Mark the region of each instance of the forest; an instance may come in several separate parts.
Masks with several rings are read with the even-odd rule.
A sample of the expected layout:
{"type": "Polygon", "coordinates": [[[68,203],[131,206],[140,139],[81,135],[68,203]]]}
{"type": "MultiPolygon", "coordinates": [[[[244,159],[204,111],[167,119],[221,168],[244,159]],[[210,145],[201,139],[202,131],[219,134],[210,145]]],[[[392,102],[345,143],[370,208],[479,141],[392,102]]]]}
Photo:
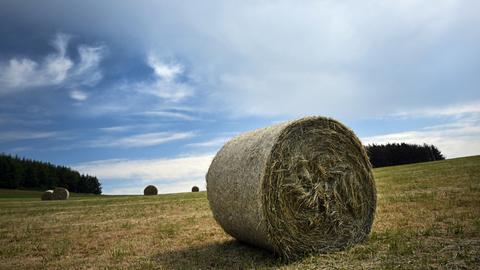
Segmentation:
{"type": "Polygon", "coordinates": [[[51,189],[55,187],[62,187],[67,188],[70,192],[83,193],[101,194],[102,188],[100,183],[97,177],[82,174],[65,166],[54,165],[50,163],[37,161],[4,154],[0,154],[0,188],[13,189],[27,189],[44,190],[51,189]]]}
{"type": "Polygon", "coordinates": [[[382,145],[372,144],[365,147],[371,163],[373,167],[381,167],[405,164],[440,160],[444,160],[445,158],[438,148],[433,145],[429,145],[425,144],[421,145],[402,143],[390,143],[382,145]]]}

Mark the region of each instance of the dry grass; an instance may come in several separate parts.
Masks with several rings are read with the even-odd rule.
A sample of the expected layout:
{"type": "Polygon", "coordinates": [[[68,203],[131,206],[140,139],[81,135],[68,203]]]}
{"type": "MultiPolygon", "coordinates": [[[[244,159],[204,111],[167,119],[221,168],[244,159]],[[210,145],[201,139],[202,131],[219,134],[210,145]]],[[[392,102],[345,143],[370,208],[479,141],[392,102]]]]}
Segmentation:
{"type": "Polygon", "coordinates": [[[215,223],[208,205],[205,192],[152,196],[93,196],[83,197],[73,196],[69,201],[40,201],[38,192],[29,199],[23,192],[17,197],[0,189],[0,269],[196,269],[252,269],[371,269],[480,269],[480,156],[474,157],[436,162],[377,169],[374,170],[378,192],[377,214],[370,237],[366,242],[344,251],[310,256],[288,264],[272,256],[269,252],[237,242],[230,237],[215,223]]]}

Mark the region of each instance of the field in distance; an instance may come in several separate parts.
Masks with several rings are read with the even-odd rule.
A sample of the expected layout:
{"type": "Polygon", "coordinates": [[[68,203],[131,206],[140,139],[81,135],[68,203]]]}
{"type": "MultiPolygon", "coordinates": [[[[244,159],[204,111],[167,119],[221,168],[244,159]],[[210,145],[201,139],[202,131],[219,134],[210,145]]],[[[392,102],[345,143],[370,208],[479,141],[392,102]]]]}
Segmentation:
{"type": "Polygon", "coordinates": [[[0,190],[0,269],[202,269],[279,269],[357,269],[366,268],[395,269],[480,269],[480,156],[433,162],[374,169],[378,193],[378,206],[372,233],[366,242],[340,252],[308,256],[300,260],[287,263],[272,256],[269,252],[240,243],[223,232],[213,219],[205,192],[173,194],[154,196],[93,196],[75,194],[67,201],[40,201],[40,192],[0,190]]]}

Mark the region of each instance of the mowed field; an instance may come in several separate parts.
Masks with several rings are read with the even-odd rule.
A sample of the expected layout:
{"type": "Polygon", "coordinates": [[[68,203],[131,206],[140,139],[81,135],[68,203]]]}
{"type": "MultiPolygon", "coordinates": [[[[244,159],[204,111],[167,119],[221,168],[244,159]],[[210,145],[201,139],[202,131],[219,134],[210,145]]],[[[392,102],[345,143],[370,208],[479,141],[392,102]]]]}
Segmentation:
{"type": "Polygon", "coordinates": [[[74,195],[69,201],[39,201],[40,193],[0,190],[0,269],[237,269],[401,269],[480,269],[480,156],[434,162],[374,169],[378,193],[378,203],[376,216],[371,235],[366,242],[340,252],[312,255],[293,262],[282,261],[266,251],[240,243],[224,233],[214,220],[208,204],[206,192],[162,195],[146,197],[142,196],[88,196],[74,195]]]}

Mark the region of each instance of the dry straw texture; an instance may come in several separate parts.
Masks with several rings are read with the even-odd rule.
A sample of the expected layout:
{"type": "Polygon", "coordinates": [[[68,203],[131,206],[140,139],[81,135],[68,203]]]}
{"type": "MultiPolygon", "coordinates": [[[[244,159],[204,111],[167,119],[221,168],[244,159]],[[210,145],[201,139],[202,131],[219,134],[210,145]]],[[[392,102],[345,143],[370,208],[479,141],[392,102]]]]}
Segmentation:
{"type": "Polygon", "coordinates": [[[158,189],[153,185],[147,185],[149,186],[145,187],[144,191],[144,195],[157,195],[158,193],[158,189]]]}
{"type": "Polygon", "coordinates": [[[46,190],[43,194],[42,192],[41,199],[42,200],[53,200],[53,190],[46,190]]]}
{"type": "Polygon", "coordinates": [[[376,190],[370,163],[362,144],[352,131],[337,121],[322,117],[307,117],[242,134],[227,142],[214,158],[207,174],[208,199],[215,218],[225,231],[239,240],[269,249],[289,259],[313,252],[324,252],[338,250],[363,240],[369,233],[373,222],[376,205],[376,190]]]}
{"type": "Polygon", "coordinates": [[[69,197],[69,191],[65,188],[58,187],[53,190],[53,199],[56,200],[67,200],[69,197]]]}
{"type": "Polygon", "coordinates": [[[193,186],[191,190],[193,192],[199,192],[199,188],[197,186],[193,186]]]}

